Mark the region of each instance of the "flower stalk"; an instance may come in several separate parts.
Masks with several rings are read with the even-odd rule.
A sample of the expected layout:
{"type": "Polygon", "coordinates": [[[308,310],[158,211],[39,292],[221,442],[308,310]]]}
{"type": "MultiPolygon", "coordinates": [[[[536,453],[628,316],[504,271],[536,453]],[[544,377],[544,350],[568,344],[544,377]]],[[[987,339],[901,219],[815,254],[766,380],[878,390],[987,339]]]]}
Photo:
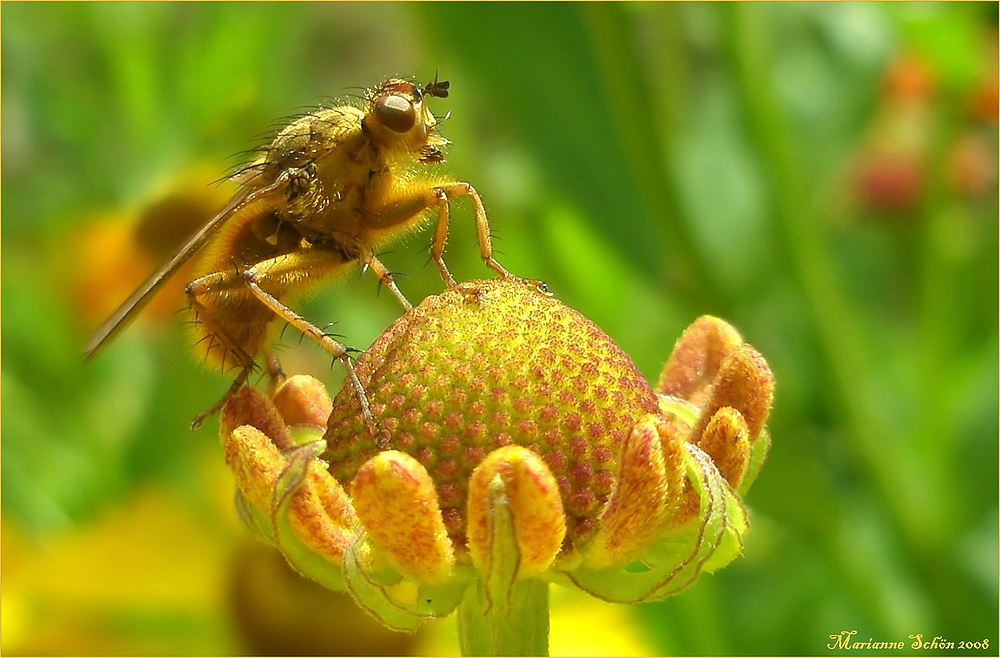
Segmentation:
{"type": "Polygon", "coordinates": [[[506,486],[501,475],[497,474],[490,481],[487,494],[487,506],[490,510],[488,526],[490,553],[485,558],[484,569],[478,579],[467,587],[458,609],[459,644],[463,656],[524,656],[548,654],[549,616],[548,596],[549,582],[532,578],[517,580],[522,561],[516,537],[516,527],[506,486]]]}

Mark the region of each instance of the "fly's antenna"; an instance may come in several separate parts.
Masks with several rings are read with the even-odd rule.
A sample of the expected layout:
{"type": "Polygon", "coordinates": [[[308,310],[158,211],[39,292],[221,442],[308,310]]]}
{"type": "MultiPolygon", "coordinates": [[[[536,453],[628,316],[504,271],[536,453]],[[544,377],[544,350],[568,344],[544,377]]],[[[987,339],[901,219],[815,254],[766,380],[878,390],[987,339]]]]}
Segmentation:
{"type": "Polygon", "coordinates": [[[450,82],[446,80],[440,80],[438,71],[436,69],[434,79],[424,87],[424,92],[431,96],[439,98],[447,98],[449,94],[450,82]]]}

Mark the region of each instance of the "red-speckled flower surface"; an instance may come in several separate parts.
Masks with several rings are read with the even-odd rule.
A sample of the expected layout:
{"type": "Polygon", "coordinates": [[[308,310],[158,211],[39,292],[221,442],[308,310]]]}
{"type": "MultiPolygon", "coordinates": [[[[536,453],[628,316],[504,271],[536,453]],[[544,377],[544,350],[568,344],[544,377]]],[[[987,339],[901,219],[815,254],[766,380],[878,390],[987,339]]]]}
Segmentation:
{"type": "Polygon", "coordinates": [[[526,447],[543,459],[557,481],[567,517],[566,550],[590,538],[616,484],[616,459],[633,426],[644,415],[658,413],[657,397],[632,362],[594,323],[559,302],[525,287],[491,281],[480,284],[475,297],[454,289],[429,300],[387,330],[358,362],[358,375],[373,401],[373,413],[382,432],[378,440],[364,429],[356,397],[346,392],[336,397],[326,436],[331,473],[341,482],[349,482],[363,463],[383,449],[398,450],[414,456],[433,477],[449,537],[460,547],[465,547],[464,515],[469,477],[488,453],[510,443],[526,447]]]}

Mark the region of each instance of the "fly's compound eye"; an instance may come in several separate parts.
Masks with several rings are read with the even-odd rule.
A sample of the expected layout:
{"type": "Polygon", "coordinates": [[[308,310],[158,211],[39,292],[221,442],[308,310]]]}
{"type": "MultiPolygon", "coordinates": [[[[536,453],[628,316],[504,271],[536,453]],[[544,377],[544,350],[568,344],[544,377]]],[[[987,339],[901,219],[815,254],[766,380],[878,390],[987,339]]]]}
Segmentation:
{"type": "Polygon", "coordinates": [[[412,103],[404,97],[395,95],[388,95],[380,98],[376,101],[374,110],[377,117],[382,124],[394,131],[400,133],[405,133],[412,129],[416,121],[416,112],[412,103]]]}

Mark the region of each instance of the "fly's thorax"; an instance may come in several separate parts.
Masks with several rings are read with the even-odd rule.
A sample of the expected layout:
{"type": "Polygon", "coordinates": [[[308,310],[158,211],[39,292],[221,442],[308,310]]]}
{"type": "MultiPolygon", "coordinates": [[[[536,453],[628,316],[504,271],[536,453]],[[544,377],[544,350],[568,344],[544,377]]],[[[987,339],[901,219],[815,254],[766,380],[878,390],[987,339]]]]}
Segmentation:
{"type": "Polygon", "coordinates": [[[275,182],[282,173],[309,172],[331,153],[345,150],[355,152],[364,146],[367,141],[361,130],[361,122],[365,110],[349,105],[323,108],[294,120],[281,130],[253,161],[243,167],[232,176],[231,180],[250,189],[260,189],[275,182]]]}
{"type": "Polygon", "coordinates": [[[335,150],[353,150],[357,148],[361,139],[361,122],[364,114],[361,109],[348,105],[321,109],[295,120],[278,133],[268,149],[268,161],[283,169],[301,167],[320,160],[328,153],[335,150]]]}

